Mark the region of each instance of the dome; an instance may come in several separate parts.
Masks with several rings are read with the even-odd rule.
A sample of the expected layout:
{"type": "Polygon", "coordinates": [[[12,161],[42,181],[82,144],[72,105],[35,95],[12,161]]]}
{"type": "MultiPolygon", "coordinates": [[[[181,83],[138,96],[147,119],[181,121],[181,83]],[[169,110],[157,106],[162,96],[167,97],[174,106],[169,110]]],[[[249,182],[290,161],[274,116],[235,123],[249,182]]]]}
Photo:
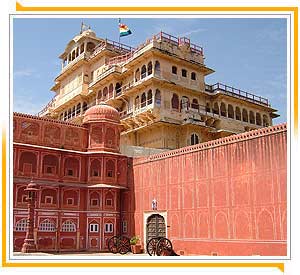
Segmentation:
{"type": "Polygon", "coordinates": [[[97,105],[93,106],[86,111],[84,116],[83,123],[96,122],[100,120],[107,120],[118,123],[119,125],[120,121],[120,116],[118,111],[114,108],[110,106],[103,102],[101,102],[97,105]]]}

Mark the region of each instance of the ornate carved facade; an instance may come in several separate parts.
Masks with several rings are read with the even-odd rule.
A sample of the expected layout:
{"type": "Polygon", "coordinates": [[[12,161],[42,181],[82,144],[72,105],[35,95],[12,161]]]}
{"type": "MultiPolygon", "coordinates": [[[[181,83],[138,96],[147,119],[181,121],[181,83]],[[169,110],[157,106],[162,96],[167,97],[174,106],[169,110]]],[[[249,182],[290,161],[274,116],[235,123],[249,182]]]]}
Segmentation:
{"type": "Polygon", "coordinates": [[[236,88],[218,83],[213,85],[205,84],[205,76],[215,72],[204,64],[204,51],[202,47],[194,44],[187,37],[177,37],[161,32],[147,40],[142,44],[135,48],[113,41],[96,37],[96,33],[89,29],[74,37],[69,43],[60,57],[62,61],[62,69],[55,81],[55,85],[51,88],[55,93],[53,100],[40,112],[39,116],[47,116],[64,121],[70,121],[81,123],[86,110],[100,101],[104,101],[119,110],[122,125],[121,140],[121,146],[137,146],[164,149],[175,149],[215,139],[226,136],[272,125],[272,119],[278,116],[267,99],[236,88]]]}

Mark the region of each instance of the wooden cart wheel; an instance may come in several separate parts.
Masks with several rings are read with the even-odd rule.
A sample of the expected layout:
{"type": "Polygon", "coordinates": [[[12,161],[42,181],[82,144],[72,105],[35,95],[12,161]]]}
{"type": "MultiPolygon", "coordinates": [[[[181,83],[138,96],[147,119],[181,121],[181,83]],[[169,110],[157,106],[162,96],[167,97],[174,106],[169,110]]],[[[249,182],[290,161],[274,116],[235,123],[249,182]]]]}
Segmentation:
{"type": "Polygon", "coordinates": [[[166,238],[162,238],[157,242],[156,251],[156,255],[159,256],[171,256],[173,252],[172,244],[170,240],[166,238]]]}
{"type": "Polygon", "coordinates": [[[147,246],[146,247],[147,251],[150,256],[155,256],[156,254],[156,247],[158,242],[160,238],[161,237],[153,237],[155,238],[151,238],[147,243],[147,246]]]}
{"type": "Polygon", "coordinates": [[[120,240],[119,241],[119,236],[114,236],[110,238],[108,242],[108,248],[110,252],[114,254],[118,253],[119,248],[119,244],[120,240]]]}
{"type": "Polygon", "coordinates": [[[120,236],[119,239],[118,252],[121,254],[125,254],[129,252],[131,248],[130,243],[130,239],[128,237],[124,236],[120,236]]]}

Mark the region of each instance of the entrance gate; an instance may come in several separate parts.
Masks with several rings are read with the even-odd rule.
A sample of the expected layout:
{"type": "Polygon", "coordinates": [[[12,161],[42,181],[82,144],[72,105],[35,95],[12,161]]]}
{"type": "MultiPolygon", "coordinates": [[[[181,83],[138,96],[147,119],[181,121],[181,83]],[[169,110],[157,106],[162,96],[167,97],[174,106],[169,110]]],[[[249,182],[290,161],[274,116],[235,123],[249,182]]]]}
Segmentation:
{"type": "Polygon", "coordinates": [[[148,242],[151,238],[160,237],[166,237],[166,227],[164,217],[158,214],[154,214],[147,218],[146,233],[146,242],[148,242]]]}

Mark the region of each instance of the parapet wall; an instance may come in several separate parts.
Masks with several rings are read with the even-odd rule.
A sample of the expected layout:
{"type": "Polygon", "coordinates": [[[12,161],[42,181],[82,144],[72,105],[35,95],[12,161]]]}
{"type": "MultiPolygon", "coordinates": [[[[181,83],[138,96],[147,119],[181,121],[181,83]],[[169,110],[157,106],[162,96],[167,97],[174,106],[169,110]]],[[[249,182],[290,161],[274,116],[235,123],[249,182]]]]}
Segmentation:
{"type": "Polygon", "coordinates": [[[87,128],[81,126],[73,123],[63,122],[51,119],[38,117],[31,115],[18,113],[14,113],[13,120],[13,141],[16,143],[20,143],[65,149],[80,151],[86,151],[87,146],[88,132],[87,128]]]}
{"type": "Polygon", "coordinates": [[[167,228],[167,237],[173,241],[175,250],[183,255],[286,255],[287,226],[286,221],[287,206],[286,202],[287,190],[287,124],[278,125],[224,138],[143,158],[133,159],[133,179],[131,186],[132,191],[124,194],[124,204],[129,222],[134,228],[133,234],[141,236],[145,244],[147,236],[145,216],[152,212],[164,215],[167,228]],[[157,212],[151,209],[151,201],[155,198],[158,204],[157,212]]]}

